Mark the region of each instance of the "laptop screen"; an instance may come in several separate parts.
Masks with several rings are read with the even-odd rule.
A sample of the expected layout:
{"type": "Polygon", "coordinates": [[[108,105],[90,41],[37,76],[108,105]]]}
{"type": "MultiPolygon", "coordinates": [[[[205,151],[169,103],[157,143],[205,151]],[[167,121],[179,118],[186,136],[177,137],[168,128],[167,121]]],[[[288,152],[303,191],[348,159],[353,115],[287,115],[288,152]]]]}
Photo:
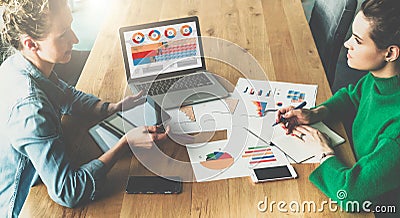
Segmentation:
{"type": "Polygon", "coordinates": [[[126,69],[130,76],[130,79],[132,79],[174,72],[203,67],[199,39],[200,34],[195,21],[185,21],[187,22],[173,23],[171,25],[171,21],[163,22],[159,22],[167,25],[154,26],[148,28],[138,29],[134,28],[134,30],[124,29],[121,33],[123,37],[124,54],[125,66],[130,68],[126,69]]]}

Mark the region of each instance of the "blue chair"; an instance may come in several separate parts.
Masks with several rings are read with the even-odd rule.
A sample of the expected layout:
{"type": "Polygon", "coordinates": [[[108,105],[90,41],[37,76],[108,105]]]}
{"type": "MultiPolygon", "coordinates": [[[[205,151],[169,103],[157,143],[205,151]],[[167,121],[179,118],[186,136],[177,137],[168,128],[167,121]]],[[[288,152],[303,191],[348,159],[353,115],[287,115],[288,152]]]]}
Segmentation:
{"type": "Polygon", "coordinates": [[[313,37],[317,47],[330,86],[332,87],[335,77],[336,66],[339,54],[347,33],[354,17],[357,6],[357,0],[316,0],[311,15],[310,21],[309,23],[313,37]]]}

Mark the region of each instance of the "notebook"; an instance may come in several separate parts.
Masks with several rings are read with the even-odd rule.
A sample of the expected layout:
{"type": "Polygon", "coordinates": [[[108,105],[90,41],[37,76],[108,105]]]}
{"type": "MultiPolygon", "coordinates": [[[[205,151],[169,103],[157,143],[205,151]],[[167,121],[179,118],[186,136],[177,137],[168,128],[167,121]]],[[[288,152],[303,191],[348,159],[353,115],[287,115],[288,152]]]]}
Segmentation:
{"type": "MultiPolygon", "coordinates": [[[[290,135],[286,135],[286,132],[280,126],[276,126],[272,137],[271,142],[283,151],[283,152],[297,163],[300,163],[312,158],[320,153],[320,150],[314,145],[305,143],[299,139],[296,138],[290,135]]],[[[336,146],[341,144],[345,142],[345,139],[340,136],[328,127],[322,122],[320,122],[310,125],[310,126],[317,129],[323,133],[327,134],[331,141],[332,146],[336,146]]]]}

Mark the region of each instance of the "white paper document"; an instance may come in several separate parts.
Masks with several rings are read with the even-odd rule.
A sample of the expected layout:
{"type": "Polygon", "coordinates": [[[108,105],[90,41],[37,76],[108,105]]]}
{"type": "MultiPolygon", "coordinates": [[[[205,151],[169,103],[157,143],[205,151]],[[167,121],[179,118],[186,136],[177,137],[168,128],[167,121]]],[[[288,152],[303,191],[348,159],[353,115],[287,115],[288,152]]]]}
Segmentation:
{"type": "Polygon", "coordinates": [[[170,126],[172,132],[177,133],[187,133],[207,131],[212,131],[226,129],[230,129],[233,125],[233,116],[232,114],[235,108],[236,108],[237,100],[229,98],[227,99],[220,99],[198,104],[192,105],[193,112],[193,116],[195,119],[195,121],[191,120],[188,116],[179,109],[178,108],[174,109],[167,110],[167,113],[171,116],[171,120],[168,123],[170,126]]]}
{"type": "Polygon", "coordinates": [[[275,110],[293,105],[295,107],[305,101],[307,102],[305,108],[310,108],[315,106],[317,90],[317,85],[300,84],[283,82],[269,81],[253,80],[241,78],[238,81],[234,91],[232,97],[240,100],[246,107],[237,107],[242,110],[237,113],[239,113],[254,117],[262,117],[268,114],[275,114],[275,110]]]}
{"type": "MultiPolygon", "coordinates": [[[[300,163],[308,160],[309,162],[313,157],[314,159],[310,162],[314,162],[316,161],[319,162],[319,159],[314,158],[317,155],[321,153],[320,148],[318,145],[306,143],[300,139],[294,136],[286,135],[285,131],[279,126],[275,126],[273,136],[271,142],[281,149],[287,155],[294,161],[297,163],[300,163]]],[[[343,143],[345,140],[337,134],[324,124],[321,122],[311,125],[311,127],[315,128],[328,135],[331,140],[333,146],[335,146],[343,143]]]]}
{"type": "Polygon", "coordinates": [[[192,144],[187,145],[187,149],[194,173],[197,181],[199,182],[249,176],[252,168],[256,168],[272,166],[277,166],[289,164],[289,163],[285,155],[280,150],[261,141],[256,137],[250,134],[244,128],[233,128],[233,132],[229,135],[228,140],[224,140],[211,142],[192,144]]]}

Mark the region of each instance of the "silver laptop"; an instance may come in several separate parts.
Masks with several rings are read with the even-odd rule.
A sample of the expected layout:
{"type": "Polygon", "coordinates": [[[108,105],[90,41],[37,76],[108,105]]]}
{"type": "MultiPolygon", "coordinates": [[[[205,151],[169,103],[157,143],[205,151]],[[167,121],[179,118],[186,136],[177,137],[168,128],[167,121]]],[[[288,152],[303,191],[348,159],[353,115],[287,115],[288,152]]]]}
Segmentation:
{"type": "Polygon", "coordinates": [[[213,74],[206,71],[206,67],[203,52],[198,17],[190,17],[159,22],[120,28],[119,32],[124,60],[126,74],[129,86],[134,93],[138,93],[142,90],[149,95],[163,108],[167,109],[227,97],[229,92],[221,85],[213,74]]]}

